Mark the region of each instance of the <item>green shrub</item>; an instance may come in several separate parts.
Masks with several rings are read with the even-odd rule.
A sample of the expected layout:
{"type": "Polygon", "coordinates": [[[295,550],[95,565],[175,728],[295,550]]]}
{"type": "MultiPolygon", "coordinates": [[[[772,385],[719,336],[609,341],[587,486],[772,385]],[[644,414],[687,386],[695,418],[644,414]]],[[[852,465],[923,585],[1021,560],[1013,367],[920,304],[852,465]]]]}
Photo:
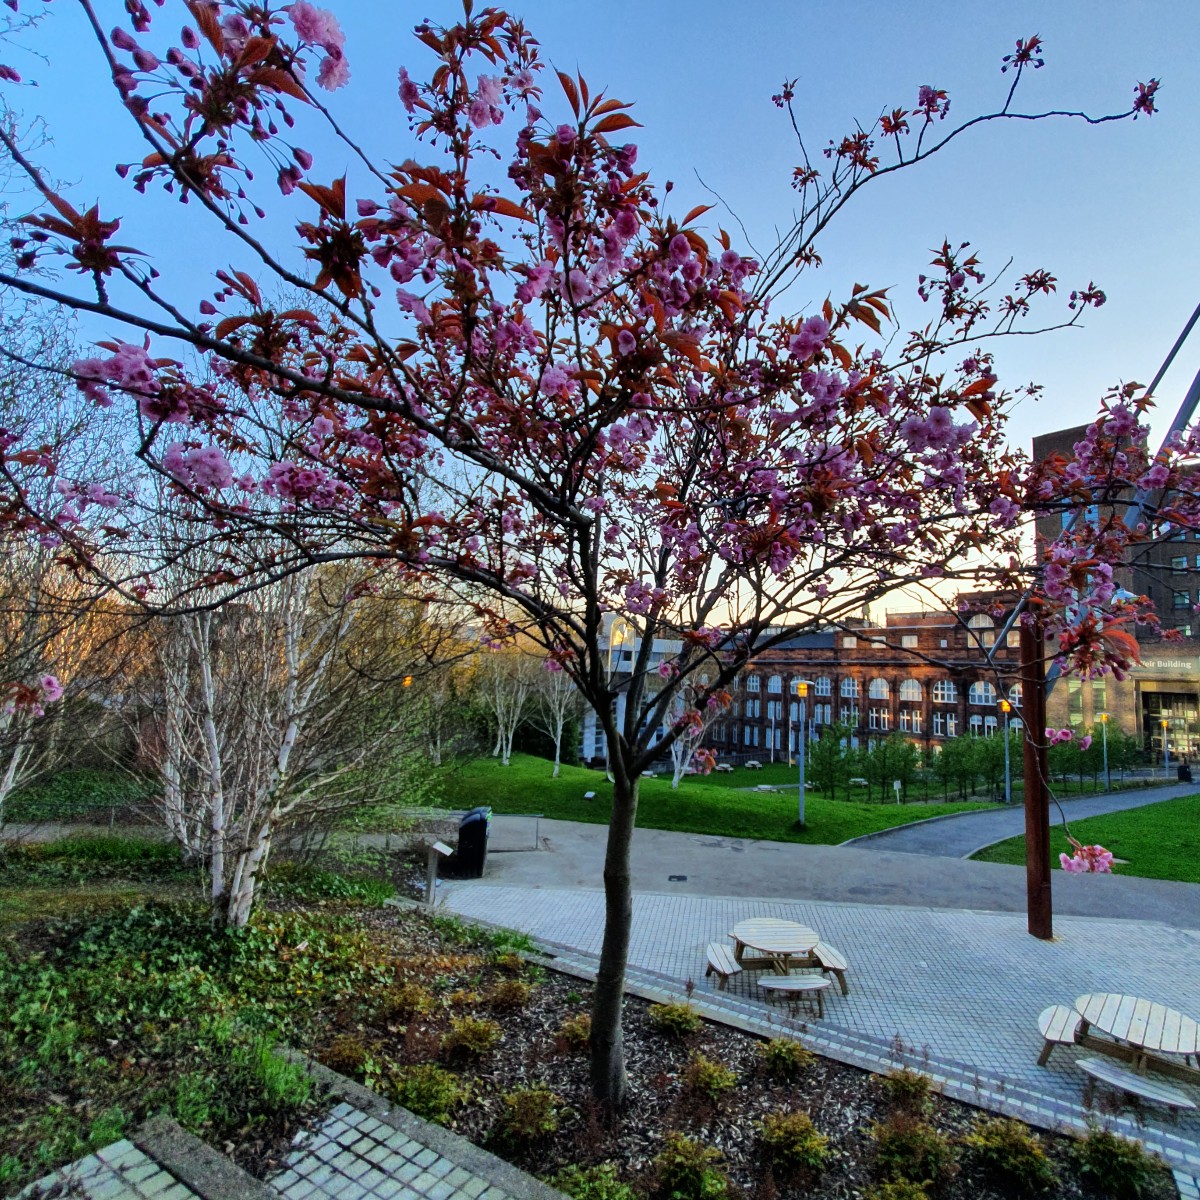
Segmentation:
{"type": "Polygon", "coordinates": [[[897,1180],[887,1182],[868,1188],[864,1195],[864,1200],[929,1200],[928,1193],[920,1184],[905,1180],[897,1180]]]}
{"type": "Polygon", "coordinates": [[[654,1179],[651,1193],[655,1200],[725,1200],[729,1191],[729,1181],[724,1171],[716,1165],[722,1158],[720,1151],[702,1144],[676,1132],[670,1132],[666,1135],[663,1149],[653,1161],[654,1179]]]}
{"type": "Polygon", "coordinates": [[[454,1074],[435,1064],[427,1063],[403,1067],[397,1067],[383,1071],[381,1081],[384,1092],[390,1099],[424,1119],[445,1124],[454,1108],[468,1098],[469,1090],[454,1074]]]}
{"type": "Polygon", "coordinates": [[[570,1053],[583,1054],[589,1050],[592,1020],[590,1014],[580,1013],[563,1021],[556,1035],[556,1041],[562,1050],[570,1053]]]}
{"type": "Polygon", "coordinates": [[[892,1110],[919,1116],[927,1114],[932,1106],[932,1082],[928,1075],[906,1068],[902,1068],[891,1072],[883,1079],[882,1086],[885,1098],[892,1110]]]}
{"type": "Polygon", "coordinates": [[[502,1097],[504,1112],[501,1122],[501,1135],[512,1141],[529,1142],[556,1132],[559,1126],[559,1109],[562,1102],[560,1097],[545,1087],[535,1086],[513,1090],[502,1097]]]}
{"type": "Polygon", "coordinates": [[[487,1001],[492,1007],[504,1009],[521,1008],[528,1004],[533,994],[534,988],[528,983],[519,979],[506,979],[497,982],[488,994],[487,1001]]]}
{"type": "Polygon", "coordinates": [[[463,1017],[452,1020],[450,1030],[442,1037],[442,1050],[451,1057],[476,1058],[481,1057],[492,1051],[502,1038],[502,1030],[498,1023],[492,1020],[472,1017],[463,1017]]]}
{"type": "Polygon", "coordinates": [[[789,1172],[815,1172],[823,1169],[828,1153],[828,1139],[816,1130],[808,1114],[803,1112],[767,1114],[760,1126],[758,1135],[764,1148],[778,1166],[789,1172]]]}
{"type": "Polygon", "coordinates": [[[273,865],[262,882],[269,895],[293,897],[309,901],[334,900],[377,907],[396,894],[392,883],[369,875],[349,875],[294,862],[280,862],[273,865]]]}
{"type": "Polygon", "coordinates": [[[1050,1190],[1057,1182],[1057,1175],[1046,1153],[1041,1140],[1020,1121],[1001,1118],[985,1118],[978,1121],[973,1131],[961,1139],[975,1163],[999,1182],[1015,1186],[1022,1194],[1050,1190]]]}
{"type": "Polygon", "coordinates": [[[693,1096],[702,1098],[715,1104],[726,1093],[736,1087],[737,1077],[735,1072],[723,1064],[709,1059],[699,1052],[693,1052],[682,1074],[682,1085],[685,1091],[693,1096]]]}
{"type": "Polygon", "coordinates": [[[507,950],[494,954],[493,964],[499,969],[514,975],[523,975],[527,966],[523,957],[514,951],[507,950]]]}
{"type": "Polygon", "coordinates": [[[904,1180],[916,1183],[927,1184],[939,1181],[951,1173],[955,1164],[954,1150],[947,1138],[927,1123],[908,1113],[894,1113],[885,1121],[873,1127],[872,1133],[876,1146],[876,1170],[884,1181],[904,1180]]]}
{"type": "Polygon", "coordinates": [[[428,988],[421,984],[413,982],[405,982],[384,991],[380,997],[376,1015],[386,1022],[406,1022],[431,1010],[434,1006],[434,996],[428,988]]]}
{"type": "Polygon", "coordinates": [[[1146,1152],[1141,1143],[1112,1134],[1107,1130],[1093,1129],[1085,1136],[1077,1140],[1072,1147],[1072,1155],[1080,1171],[1102,1195],[1118,1200],[1135,1200],[1162,1178],[1166,1169],[1159,1158],[1146,1152]]]}
{"type": "Polygon", "coordinates": [[[654,1028],[663,1033],[676,1038],[682,1038],[698,1031],[702,1025],[702,1020],[689,1003],[681,1002],[669,1002],[651,1005],[648,1014],[649,1019],[654,1028]]]}
{"type": "Polygon", "coordinates": [[[361,1036],[354,1034],[339,1034],[321,1055],[321,1060],[330,1069],[346,1076],[356,1076],[363,1068],[369,1055],[368,1049],[361,1036]]]}
{"type": "Polygon", "coordinates": [[[798,1041],[780,1037],[759,1044],[757,1049],[759,1068],[765,1074],[774,1078],[789,1081],[798,1077],[814,1060],[814,1055],[798,1041]]]}
{"type": "Polygon", "coordinates": [[[552,1186],[577,1200],[636,1200],[636,1194],[630,1186],[620,1182],[616,1167],[609,1162],[588,1168],[573,1166],[566,1168],[550,1180],[552,1186]]]}

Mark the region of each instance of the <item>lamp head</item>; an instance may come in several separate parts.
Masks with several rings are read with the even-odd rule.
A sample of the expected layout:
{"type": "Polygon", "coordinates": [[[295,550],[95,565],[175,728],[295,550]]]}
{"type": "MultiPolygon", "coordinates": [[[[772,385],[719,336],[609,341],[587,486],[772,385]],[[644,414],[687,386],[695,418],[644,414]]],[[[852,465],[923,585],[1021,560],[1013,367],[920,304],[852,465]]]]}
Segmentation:
{"type": "Polygon", "coordinates": [[[796,693],[800,699],[806,698],[811,681],[802,679],[795,681],[796,693]]]}
{"type": "Polygon", "coordinates": [[[1012,711],[1012,705],[1007,699],[1001,698],[998,703],[998,705],[1002,713],[1006,715],[1012,711]]]}
{"type": "Polygon", "coordinates": [[[1096,715],[1102,724],[1107,724],[1110,715],[1106,712],[1101,712],[1096,715]]]}

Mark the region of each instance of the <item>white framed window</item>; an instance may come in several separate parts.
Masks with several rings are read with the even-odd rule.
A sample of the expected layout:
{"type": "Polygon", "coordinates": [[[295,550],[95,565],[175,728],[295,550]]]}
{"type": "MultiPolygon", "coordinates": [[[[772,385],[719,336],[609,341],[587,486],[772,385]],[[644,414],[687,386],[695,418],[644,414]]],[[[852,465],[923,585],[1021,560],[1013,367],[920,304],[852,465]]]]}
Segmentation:
{"type": "Polygon", "coordinates": [[[758,693],[761,689],[761,678],[757,675],[748,675],[746,681],[747,691],[754,693],[758,693]]]}
{"type": "Polygon", "coordinates": [[[841,681],[840,690],[841,697],[847,699],[857,699],[860,695],[860,684],[858,680],[852,677],[846,677],[841,681]]]}
{"type": "Polygon", "coordinates": [[[743,730],[744,738],[744,743],[747,747],[751,744],[752,726],[746,725],[743,730]]]}
{"type": "Polygon", "coordinates": [[[959,731],[957,714],[953,713],[946,713],[946,737],[954,737],[958,736],[959,731]]]}
{"type": "Polygon", "coordinates": [[[1009,649],[1017,649],[1020,645],[1020,631],[1015,629],[1009,631],[1006,637],[1006,644],[1009,649]]]}
{"type": "Polygon", "coordinates": [[[890,686],[887,680],[881,677],[877,677],[870,680],[868,691],[869,698],[874,699],[888,699],[890,695],[890,686]]]}
{"type": "Polygon", "coordinates": [[[968,692],[968,703],[972,705],[985,706],[995,706],[997,698],[995,685],[988,681],[976,681],[970,685],[968,692]]]}
{"type": "Polygon", "coordinates": [[[915,679],[910,678],[902,681],[899,688],[899,699],[902,701],[915,702],[919,702],[923,700],[923,689],[921,683],[915,679]]]}
{"type": "Polygon", "coordinates": [[[968,619],[967,626],[981,646],[987,648],[995,644],[994,620],[986,614],[976,614],[968,619]]]}
{"type": "Polygon", "coordinates": [[[992,738],[997,732],[998,724],[996,716],[988,716],[984,718],[984,733],[985,737],[992,738]]]}
{"type": "Polygon", "coordinates": [[[938,703],[955,703],[957,699],[957,685],[951,680],[936,680],[933,686],[933,702],[938,703]]]}
{"type": "Polygon", "coordinates": [[[935,711],[932,715],[932,724],[934,737],[945,737],[945,714],[939,711],[935,711]]]}
{"type": "Polygon", "coordinates": [[[815,704],[813,707],[813,720],[815,724],[833,724],[832,709],[832,704],[826,703],[824,704],[815,704]]]}
{"type": "Polygon", "coordinates": [[[781,741],[782,731],[780,728],[776,728],[773,732],[773,741],[775,750],[779,750],[781,747],[781,741]]]}
{"type": "Polygon", "coordinates": [[[761,702],[758,698],[745,701],[745,716],[749,718],[758,718],[761,714],[761,702]]]}
{"type": "Polygon", "coordinates": [[[915,634],[906,634],[901,636],[901,647],[904,649],[917,649],[919,644],[919,637],[915,634]]]}
{"type": "Polygon", "coordinates": [[[799,720],[799,706],[798,701],[791,701],[789,708],[789,719],[794,722],[799,720]]]}
{"type": "Polygon", "coordinates": [[[781,701],[768,701],[767,708],[767,713],[768,719],[778,720],[782,720],[782,710],[783,706],[781,701]]]}
{"type": "Polygon", "coordinates": [[[860,716],[858,707],[853,705],[843,705],[840,710],[840,722],[856,728],[859,724],[860,716]]]}
{"type": "Polygon", "coordinates": [[[778,675],[769,676],[767,689],[768,693],[777,694],[782,693],[782,677],[778,675]]]}
{"type": "Polygon", "coordinates": [[[969,717],[969,730],[972,737],[978,737],[982,733],[983,725],[983,719],[980,715],[976,714],[969,717]]]}
{"type": "Polygon", "coordinates": [[[857,637],[853,635],[843,635],[842,642],[842,648],[857,648],[857,637]]]}
{"type": "MultiPolygon", "coordinates": [[[[1021,707],[1023,694],[1021,682],[1016,682],[1008,689],[1008,701],[1016,708],[1021,707]]],[[[1102,680],[1100,685],[1103,686],[1102,680]]]]}
{"type": "Polygon", "coordinates": [[[813,688],[814,695],[828,697],[832,695],[832,681],[830,677],[820,676],[814,681],[813,688]]]}
{"type": "Polygon", "coordinates": [[[873,730],[877,730],[886,731],[890,729],[890,712],[887,708],[874,707],[869,708],[868,723],[868,727],[873,730]]]}
{"type": "Polygon", "coordinates": [[[906,733],[919,734],[923,732],[923,718],[921,710],[901,709],[899,716],[899,726],[901,731],[906,733]]]}

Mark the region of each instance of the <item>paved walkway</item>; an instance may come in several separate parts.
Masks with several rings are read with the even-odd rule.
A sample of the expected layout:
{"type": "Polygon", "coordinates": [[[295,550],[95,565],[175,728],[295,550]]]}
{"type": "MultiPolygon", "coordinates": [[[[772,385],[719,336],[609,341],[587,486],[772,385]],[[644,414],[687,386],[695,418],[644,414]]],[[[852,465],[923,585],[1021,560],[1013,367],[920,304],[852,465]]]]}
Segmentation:
{"type": "MultiPolygon", "coordinates": [[[[1081,992],[1117,990],[1146,995],[1185,1011],[1194,1011],[1200,990],[1200,934],[1148,922],[1060,917],[1055,941],[1041,942],[1026,934],[1024,918],[1006,914],[754,898],[642,894],[635,897],[630,964],[675,980],[680,988],[691,979],[702,994],[715,994],[704,976],[706,943],[725,940],[734,923],[751,916],[772,916],[799,921],[816,929],[849,958],[849,996],[828,989],[825,1021],[812,1023],[814,1031],[839,1030],[868,1037],[875,1045],[905,1044],[915,1062],[949,1060],[1069,1106],[1079,1120],[1084,1077],[1073,1064],[1080,1050],[1060,1046],[1045,1069],[1035,1065],[1042,1043],[1036,1016],[1048,1003],[1071,1003],[1081,992]]],[[[598,953],[603,929],[603,895],[598,890],[498,886],[477,881],[459,881],[445,886],[444,905],[461,915],[503,924],[590,954],[598,953]]],[[[1200,1115],[1181,1116],[1178,1124],[1166,1124],[1152,1110],[1147,1126],[1188,1141],[1188,1166],[1200,1168],[1200,1115]]],[[[754,984],[744,975],[730,982],[730,992],[757,1001],[754,984]]]]}
{"type": "MultiPolygon", "coordinates": [[[[1024,867],[940,858],[935,865],[925,856],[853,847],[819,846],[641,829],[635,831],[632,858],[634,891],[695,896],[757,897],[1025,913],[1026,881],[1024,867]]],[[[534,820],[500,815],[493,817],[492,850],[513,851],[489,854],[483,884],[543,888],[599,888],[607,826],[542,819],[537,825],[542,849],[533,852],[534,820]]],[[[1054,872],[1054,905],[1056,914],[1157,920],[1179,928],[1200,929],[1200,885],[1121,876],[1069,876],[1054,872]]]]}
{"type": "MultiPolygon", "coordinates": [[[[1020,805],[999,809],[961,813],[870,834],[848,841],[843,845],[939,857],[966,858],[984,847],[1006,839],[1024,834],[1024,811],[1020,805]]],[[[1135,808],[1196,793],[1195,784],[1176,784],[1159,787],[1140,789],[1065,800],[1061,802],[1069,821],[1135,808]]],[[[1058,808],[1051,804],[1051,824],[1055,826],[1063,824],[1058,808]]]]}

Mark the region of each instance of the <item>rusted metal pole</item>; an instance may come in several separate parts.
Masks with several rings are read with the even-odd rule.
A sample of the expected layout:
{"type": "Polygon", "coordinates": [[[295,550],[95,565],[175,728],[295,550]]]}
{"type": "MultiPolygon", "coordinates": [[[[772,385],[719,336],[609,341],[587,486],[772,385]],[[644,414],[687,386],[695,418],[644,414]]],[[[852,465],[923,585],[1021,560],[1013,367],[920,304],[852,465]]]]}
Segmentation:
{"type": "Polygon", "coordinates": [[[1049,822],[1049,805],[1046,739],[1046,687],[1043,631],[1040,622],[1022,622],[1020,633],[1022,712],[1025,728],[1023,743],[1024,797],[1027,852],[1027,906],[1028,930],[1032,936],[1048,940],[1053,938],[1049,822]]]}

